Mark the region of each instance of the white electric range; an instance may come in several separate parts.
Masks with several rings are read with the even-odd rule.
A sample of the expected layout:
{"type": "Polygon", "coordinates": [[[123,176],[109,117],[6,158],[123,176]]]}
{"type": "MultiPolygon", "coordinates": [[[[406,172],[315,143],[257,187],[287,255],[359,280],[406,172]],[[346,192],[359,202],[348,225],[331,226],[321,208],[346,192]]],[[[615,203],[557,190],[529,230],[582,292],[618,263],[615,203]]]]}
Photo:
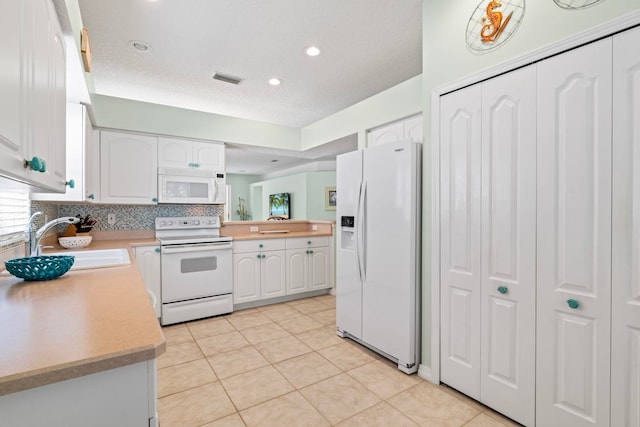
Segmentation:
{"type": "Polygon", "coordinates": [[[192,217],[158,217],[155,221],[156,238],[161,242],[161,324],[166,325],[233,312],[232,249],[232,238],[219,236],[220,220],[214,216],[194,216],[192,217]]]}

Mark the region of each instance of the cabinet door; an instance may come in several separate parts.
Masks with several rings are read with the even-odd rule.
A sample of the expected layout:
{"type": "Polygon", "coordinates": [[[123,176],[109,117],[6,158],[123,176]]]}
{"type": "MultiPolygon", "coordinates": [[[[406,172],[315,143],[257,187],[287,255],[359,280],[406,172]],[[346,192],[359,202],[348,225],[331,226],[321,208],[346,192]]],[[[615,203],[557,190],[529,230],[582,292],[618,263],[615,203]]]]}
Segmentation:
{"type": "Polygon", "coordinates": [[[478,400],[480,396],[480,241],[481,234],[480,217],[481,107],[481,85],[475,85],[441,97],[441,118],[440,124],[441,174],[440,180],[441,202],[441,381],[478,400]]]}
{"type": "Polygon", "coordinates": [[[233,255],[233,284],[234,282],[233,295],[235,304],[252,301],[260,299],[261,258],[259,253],[243,253],[233,255]]]}
{"type": "Polygon", "coordinates": [[[285,265],[285,251],[272,251],[270,252],[264,252],[261,265],[261,298],[271,298],[285,295],[286,284],[285,275],[286,270],[285,265]]]}
{"type": "Polygon", "coordinates": [[[315,247],[309,249],[308,260],[309,258],[309,272],[308,276],[309,284],[309,290],[316,290],[325,289],[331,287],[329,272],[330,268],[329,247],[315,247]]]}
{"type": "Polygon", "coordinates": [[[222,144],[215,143],[193,142],[193,162],[198,168],[222,172],[225,170],[225,146],[222,144]]]}
{"type": "Polygon", "coordinates": [[[186,140],[162,137],[158,137],[158,167],[183,168],[191,167],[193,163],[193,142],[186,140]]]}
{"type": "Polygon", "coordinates": [[[640,198],[640,55],[637,48],[640,43],[640,29],[634,29],[615,36],[613,42],[613,195],[612,277],[611,396],[611,426],[640,426],[640,212],[639,208],[640,198]]]}
{"type": "Polygon", "coordinates": [[[156,137],[101,131],[101,166],[100,170],[101,198],[101,203],[153,204],[157,203],[157,142],[156,137]]]}
{"type": "Polygon", "coordinates": [[[32,9],[26,16],[31,18],[25,28],[29,29],[28,60],[30,65],[28,76],[29,98],[28,110],[29,114],[28,118],[29,142],[25,158],[30,159],[35,156],[46,162],[46,172],[40,172],[31,170],[27,171],[27,179],[36,184],[49,189],[54,179],[52,173],[55,169],[55,163],[51,127],[53,122],[51,115],[52,98],[50,77],[51,69],[51,42],[50,38],[52,18],[48,0],[34,0],[26,4],[31,3],[32,9]]]}
{"type": "Polygon", "coordinates": [[[398,121],[376,129],[369,131],[368,144],[369,147],[390,143],[396,142],[400,141],[404,139],[404,126],[402,121],[398,121]]]}
{"type": "Polygon", "coordinates": [[[538,92],[537,225],[537,370],[536,387],[537,425],[575,427],[609,425],[610,391],[611,201],[611,54],[611,42],[609,38],[538,63],[538,92]]]}
{"type": "Polygon", "coordinates": [[[308,249],[294,249],[286,251],[286,294],[293,294],[308,291],[308,249]]]}
{"type": "Polygon", "coordinates": [[[49,183],[62,191],[66,190],[67,175],[66,160],[66,47],[62,32],[58,23],[55,11],[51,8],[50,23],[52,31],[50,38],[50,95],[49,114],[50,120],[51,152],[50,150],[51,164],[46,165],[51,167],[51,173],[54,183],[49,183]]]}
{"type": "Polygon", "coordinates": [[[533,426],[535,417],[535,323],[536,291],[535,263],[536,249],[536,112],[536,66],[530,66],[492,79],[482,84],[482,276],[481,309],[481,402],[525,425],[533,426]]]}
{"type": "Polygon", "coordinates": [[[136,247],[135,252],[136,262],[143,278],[147,290],[150,294],[150,299],[157,318],[161,316],[161,280],[160,276],[161,272],[160,261],[160,250],[159,246],[145,246],[143,247],[136,247]]]}
{"type": "Polygon", "coordinates": [[[24,158],[23,151],[25,144],[25,138],[23,125],[27,108],[25,103],[26,75],[25,70],[27,63],[24,53],[25,45],[25,34],[22,23],[23,6],[27,3],[22,0],[5,0],[2,5],[2,13],[0,13],[0,69],[2,73],[0,80],[0,92],[3,98],[0,104],[0,171],[4,174],[18,178],[23,177],[25,173],[23,165],[24,158]]]}

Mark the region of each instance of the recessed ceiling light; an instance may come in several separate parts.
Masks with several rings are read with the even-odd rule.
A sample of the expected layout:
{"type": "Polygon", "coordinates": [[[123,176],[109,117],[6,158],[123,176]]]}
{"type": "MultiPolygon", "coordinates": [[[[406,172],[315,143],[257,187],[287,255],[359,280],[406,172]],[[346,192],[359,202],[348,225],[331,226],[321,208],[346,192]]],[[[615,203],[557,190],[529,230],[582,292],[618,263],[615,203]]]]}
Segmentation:
{"type": "Polygon", "coordinates": [[[320,50],[318,47],[314,46],[310,46],[305,48],[305,53],[309,56],[317,56],[320,54],[320,50]]]}
{"type": "Polygon", "coordinates": [[[144,52],[148,52],[152,50],[151,46],[148,44],[142,41],[136,40],[132,40],[128,42],[128,46],[139,51],[144,52]]]}
{"type": "Polygon", "coordinates": [[[274,77],[269,80],[269,84],[275,86],[277,86],[281,84],[281,80],[277,78],[274,77]]]}

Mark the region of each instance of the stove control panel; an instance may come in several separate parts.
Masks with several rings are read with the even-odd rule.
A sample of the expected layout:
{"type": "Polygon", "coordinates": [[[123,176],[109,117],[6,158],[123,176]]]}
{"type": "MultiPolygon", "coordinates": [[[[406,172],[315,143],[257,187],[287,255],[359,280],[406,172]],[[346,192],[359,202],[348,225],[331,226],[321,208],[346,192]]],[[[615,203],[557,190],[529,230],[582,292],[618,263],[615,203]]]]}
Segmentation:
{"type": "Polygon", "coordinates": [[[220,222],[219,217],[211,216],[199,216],[197,217],[159,217],[155,219],[155,230],[178,229],[189,229],[212,228],[220,228],[220,222]]]}

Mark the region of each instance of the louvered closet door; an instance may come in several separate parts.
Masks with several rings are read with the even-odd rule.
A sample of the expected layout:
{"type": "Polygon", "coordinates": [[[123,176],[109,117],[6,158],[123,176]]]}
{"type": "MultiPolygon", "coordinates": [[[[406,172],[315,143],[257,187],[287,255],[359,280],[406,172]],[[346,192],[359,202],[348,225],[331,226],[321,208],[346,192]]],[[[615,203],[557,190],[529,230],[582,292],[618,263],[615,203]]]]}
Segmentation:
{"type": "Polygon", "coordinates": [[[537,408],[536,421],[538,426],[609,426],[610,378],[611,197],[611,39],[606,39],[538,63],[538,106],[537,213],[537,284],[538,296],[537,319],[537,408]]]}
{"type": "Polygon", "coordinates": [[[612,319],[611,426],[640,427],[640,202],[640,54],[638,48],[640,44],[640,29],[633,29],[614,37],[613,42],[613,124],[613,196],[612,319]]]}
{"type": "Polygon", "coordinates": [[[535,417],[535,333],[536,265],[536,69],[534,65],[486,81],[482,85],[482,278],[481,305],[481,402],[528,426],[533,426],[535,417]]]}
{"type": "Polygon", "coordinates": [[[480,399],[480,218],[481,90],[480,85],[475,85],[441,97],[440,145],[441,153],[441,267],[441,381],[476,399],[480,399]]]}

